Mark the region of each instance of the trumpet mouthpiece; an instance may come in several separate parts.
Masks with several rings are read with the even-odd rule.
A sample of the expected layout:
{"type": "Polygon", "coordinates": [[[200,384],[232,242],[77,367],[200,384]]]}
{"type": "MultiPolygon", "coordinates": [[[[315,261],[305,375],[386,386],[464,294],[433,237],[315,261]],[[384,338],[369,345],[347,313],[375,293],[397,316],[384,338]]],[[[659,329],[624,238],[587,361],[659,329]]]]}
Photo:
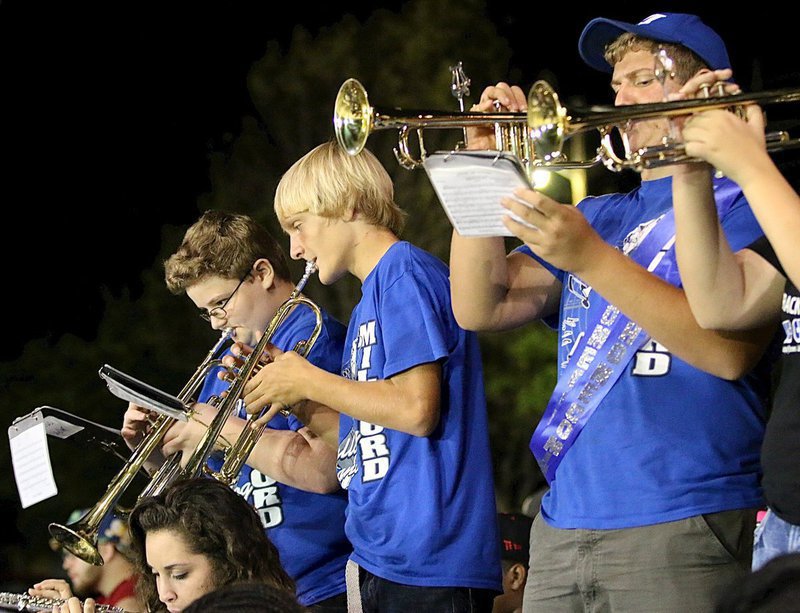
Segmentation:
{"type": "Polygon", "coordinates": [[[291,298],[296,298],[303,290],[308,281],[312,274],[316,272],[317,268],[315,262],[311,261],[306,261],[305,271],[302,277],[295,287],[292,293],[291,298]]]}

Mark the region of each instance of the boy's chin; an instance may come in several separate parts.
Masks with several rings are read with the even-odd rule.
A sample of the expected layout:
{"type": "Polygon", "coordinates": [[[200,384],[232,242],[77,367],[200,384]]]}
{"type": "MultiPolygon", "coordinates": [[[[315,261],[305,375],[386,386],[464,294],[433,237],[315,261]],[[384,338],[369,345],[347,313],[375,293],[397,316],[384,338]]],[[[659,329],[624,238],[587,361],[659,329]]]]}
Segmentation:
{"type": "Polygon", "coordinates": [[[329,286],[333,284],[337,281],[344,275],[344,271],[335,271],[333,272],[322,269],[319,269],[317,275],[319,280],[322,285],[329,286]]]}

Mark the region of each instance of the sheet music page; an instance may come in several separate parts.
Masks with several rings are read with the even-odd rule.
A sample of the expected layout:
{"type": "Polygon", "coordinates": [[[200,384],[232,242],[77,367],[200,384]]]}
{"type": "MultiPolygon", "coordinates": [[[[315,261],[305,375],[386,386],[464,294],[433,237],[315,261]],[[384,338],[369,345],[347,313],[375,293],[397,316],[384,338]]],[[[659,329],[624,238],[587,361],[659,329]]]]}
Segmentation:
{"type": "Polygon", "coordinates": [[[56,495],[58,492],[53,473],[48,449],[44,422],[39,422],[29,428],[12,433],[9,429],[9,440],[14,474],[23,509],[56,495]]]}
{"type": "Polygon", "coordinates": [[[455,152],[438,152],[426,157],[424,167],[447,215],[456,231],[463,236],[513,236],[502,223],[503,216],[511,214],[500,203],[500,198],[513,196],[513,191],[519,187],[532,188],[524,170],[516,158],[505,153],[490,151],[459,151],[455,152]]]}
{"type": "Polygon", "coordinates": [[[149,409],[184,422],[188,421],[188,416],[185,405],[179,399],[114,368],[106,364],[100,369],[99,374],[106,382],[110,392],[119,398],[135,404],[143,408],[149,409]]]}
{"type": "Polygon", "coordinates": [[[44,421],[46,434],[52,436],[62,439],[66,439],[80,432],[83,428],[83,427],[52,416],[47,416],[44,421]]]}

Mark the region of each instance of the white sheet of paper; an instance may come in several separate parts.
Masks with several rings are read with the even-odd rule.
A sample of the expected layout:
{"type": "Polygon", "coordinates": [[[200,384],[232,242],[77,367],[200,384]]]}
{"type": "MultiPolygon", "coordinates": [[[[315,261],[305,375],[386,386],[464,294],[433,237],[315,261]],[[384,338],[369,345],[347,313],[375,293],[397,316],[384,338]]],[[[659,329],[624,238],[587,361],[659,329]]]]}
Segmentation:
{"type": "Polygon", "coordinates": [[[188,412],[182,402],[177,398],[108,365],[104,365],[99,372],[100,377],[106,381],[108,388],[115,396],[144,408],[149,409],[184,422],[188,421],[188,412]]]}
{"type": "Polygon", "coordinates": [[[51,416],[47,416],[44,421],[46,434],[52,436],[62,439],[66,439],[83,430],[83,427],[73,424],[61,419],[51,416]]]}
{"type": "Polygon", "coordinates": [[[511,213],[500,204],[501,197],[513,197],[513,191],[519,187],[531,187],[520,165],[509,156],[492,152],[463,151],[459,152],[438,152],[426,158],[425,167],[432,184],[447,215],[456,231],[463,236],[513,236],[502,223],[502,217],[511,213]]]}
{"type": "Polygon", "coordinates": [[[39,423],[9,438],[13,469],[21,502],[22,508],[26,508],[58,494],[49,454],[44,423],[39,423]]]}

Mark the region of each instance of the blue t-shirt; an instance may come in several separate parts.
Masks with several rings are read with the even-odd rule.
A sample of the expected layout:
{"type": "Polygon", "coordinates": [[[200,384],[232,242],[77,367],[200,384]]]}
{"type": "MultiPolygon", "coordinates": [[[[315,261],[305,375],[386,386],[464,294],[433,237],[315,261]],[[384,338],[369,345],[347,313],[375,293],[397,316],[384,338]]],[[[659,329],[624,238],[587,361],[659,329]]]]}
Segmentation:
{"type": "Polygon", "coordinates": [[[353,560],[377,577],[406,585],[470,587],[500,591],[499,541],[480,352],[477,337],[457,326],[451,308],[448,269],[440,260],[406,242],[394,243],[363,282],[361,299],[351,314],[341,372],[350,379],[361,381],[386,379],[422,364],[440,362],[442,369],[440,420],[434,432],[425,438],[341,416],[337,477],[350,496],[345,530],[354,547],[353,560]]]}
{"type": "MultiPolygon", "coordinates": [[[[308,492],[280,483],[249,466],[244,466],[234,489],[254,507],[261,519],[268,537],[278,550],[283,567],[295,581],[299,603],[308,606],[346,591],[344,569],[352,548],[344,532],[345,511],[347,504],[347,492],[341,491],[325,495],[308,492]]],[[[308,357],[309,361],[330,372],[339,373],[345,327],[323,311],[323,327],[308,357]]],[[[276,331],[271,342],[280,349],[286,351],[292,350],[298,341],[310,338],[315,322],[315,317],[308,307],[301,305],[294,309],[276,331]]],[[[206,399],[227,389],[229,384],[217,379],[216,371],[210,373],[199,397],[206,399]]],[[[298,430],[304,425],[292,416],[287,418],[279,414],[268,423],[268,428],[298,430]]],[[[218,470],[223,462],[217,453],[209,458],[208,465],[213,470],[218,470]]]]}
{"type": "MultiPolygon", "coordinates": [[[[767,383],[752,374],[735,381],[724,380],[694,368],[651,339],[634,355],[620,377],[609,390],[559,465],[550,489],[542,500],[542,515],[549,524],[559,528],[614,529],[666,522],[701,514],[761,505],[759,449],[764,430],[764,397],[767,383]]],[[[590,224],[609,243],[626,253],[640,242],[658,218],[669,211],[673,202],[671,177],[645,182],[629,193],[587,198],[578,205],[590,224]]],[[[559,362],[562,368],[569,362],[572,346],[587,328],[584,305],[601,297],[578,278],[544,263],[563,283],[559,317],[559,362]]],[[[735,252],[763,234],[740,190],[727,180],[715,180],[715,190],[724,187],[732,201],[720,221],[735,252]]],[[[520,250],[532,255],[527,246],[520,250]]]]}

